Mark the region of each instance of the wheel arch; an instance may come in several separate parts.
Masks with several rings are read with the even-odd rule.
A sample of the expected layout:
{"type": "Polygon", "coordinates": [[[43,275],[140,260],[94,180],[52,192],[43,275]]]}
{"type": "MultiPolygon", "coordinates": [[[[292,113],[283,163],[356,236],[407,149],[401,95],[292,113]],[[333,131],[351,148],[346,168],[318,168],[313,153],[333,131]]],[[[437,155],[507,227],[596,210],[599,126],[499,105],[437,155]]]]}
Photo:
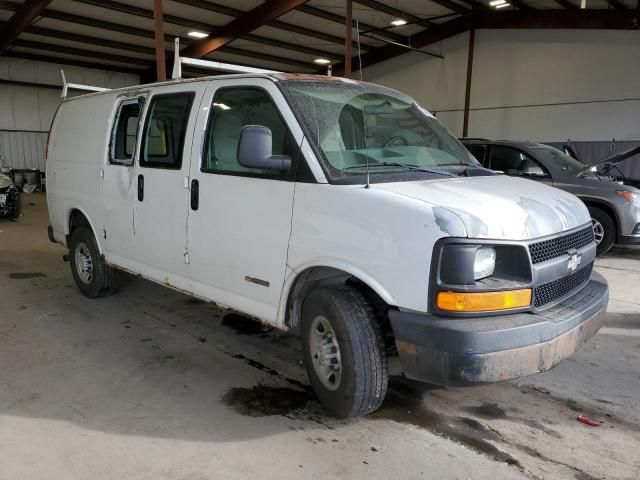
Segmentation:
{"type": "Polygon", "coordinates": [[[615,209],[611,205],[606,202],[599,199],[595,199],[590,197],[581,197],[580,198],[585,204],[588,207],[586,208],[593,207],[599,208],[609,215],[613,220],[616,231],[614,232],[617,240],[621,224],[619,218],[615,209]]]}
{"type": "Polygon", "coordinates": [[[349,265],[330,262],[311,264],[295,270],[289,277],[285,283],[280,303],[277,322],[297,334],[302,303],[307,293],[316,286],[343,284],[350,280],[357,282],[359,287],[365,294],[374,296],[378,300],[388,305],[394,305],[393,297],[383,286],[372,277],[364,272],[349,265]]]}
{"type": "Polygon", "coordinates": [[[101,254],[103,254],[103,246],[101,241],[101,237],[97,234],[97,230],[85,210],[80,207],[75,206],[70,208],[67,213],[67,220],[65,224],[65,239],[68,248],[70,245],[70,237],[74,229],[81,226],[85,226],[91,229],[101,254]]]}

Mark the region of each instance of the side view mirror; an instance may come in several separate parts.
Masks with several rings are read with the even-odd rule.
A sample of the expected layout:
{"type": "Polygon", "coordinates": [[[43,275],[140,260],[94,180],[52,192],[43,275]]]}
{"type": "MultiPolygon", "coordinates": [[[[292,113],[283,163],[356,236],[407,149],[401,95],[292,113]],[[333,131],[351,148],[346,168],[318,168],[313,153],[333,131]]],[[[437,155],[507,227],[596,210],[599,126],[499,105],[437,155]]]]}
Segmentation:
{"type": "Polygon", "coordinates": [[[240,137],[237,154],[239,164],[244,167],[265,170],[270,170],[283,172],[289,170],[291,166],[291,157],[284,155],[272,155],[272,133],[270,129],[266,127],[258,125],[247,125],[242,127],[240,137]]]}

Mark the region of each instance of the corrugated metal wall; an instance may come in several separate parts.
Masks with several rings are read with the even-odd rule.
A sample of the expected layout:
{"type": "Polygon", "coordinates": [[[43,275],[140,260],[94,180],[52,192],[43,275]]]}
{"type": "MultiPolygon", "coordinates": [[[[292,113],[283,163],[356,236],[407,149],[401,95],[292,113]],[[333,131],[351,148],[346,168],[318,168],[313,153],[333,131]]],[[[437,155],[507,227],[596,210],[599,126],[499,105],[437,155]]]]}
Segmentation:
{"type": "Polygon", "coordinates": [[[45,149],[47,138],[47,132],[31,131],[14,131],[0,130],[0,156],[4,157],[2,164],[6,166],[17,169],[36,169],[45,170],[45,149]]]}

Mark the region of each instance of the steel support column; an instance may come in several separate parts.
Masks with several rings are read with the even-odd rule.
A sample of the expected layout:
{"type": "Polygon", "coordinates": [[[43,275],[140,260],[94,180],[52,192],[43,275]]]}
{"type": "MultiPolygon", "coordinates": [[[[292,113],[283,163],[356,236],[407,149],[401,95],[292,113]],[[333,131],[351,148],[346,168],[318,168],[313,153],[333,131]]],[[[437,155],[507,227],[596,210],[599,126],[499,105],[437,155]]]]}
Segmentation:
{"type": "Polygon", "coordinates": [[[163,14],[163,9],[162,0],[154,0],[154,21],[155,43],[156,80],[160,82],[166,80],[166,61],[164,37],[163,14]]]}
{"type": "Polygon", "coordinates": [[[352,21],[352,0],[346,0],[345,34],[345,48],[344,67],[344,71],[343,75],[348,78],[351,76],[352,66],[352,28],[353,30],[352,21]]]}
{"type": "Polygon", "coordinates": [[[475,29],[471,28],[469,32],[468,58],[467,69],[464,110],[463,129],[463,137],[468,137],[468,132],[470,108],[471,88],[472,80],[473,62],[475,38],[475,29]]]}

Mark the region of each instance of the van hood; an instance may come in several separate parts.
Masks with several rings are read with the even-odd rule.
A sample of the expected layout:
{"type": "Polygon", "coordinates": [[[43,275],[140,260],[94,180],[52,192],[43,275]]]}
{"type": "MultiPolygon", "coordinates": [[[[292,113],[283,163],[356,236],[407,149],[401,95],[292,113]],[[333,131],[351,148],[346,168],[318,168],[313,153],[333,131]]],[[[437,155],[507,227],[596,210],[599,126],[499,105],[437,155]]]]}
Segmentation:
{"type": "Polygon", "coordinates": [[[576,196],[534,181],[504,176],[486,176],[424,181],[375,184],[370,187],[426,202],[432,206],[437,224],[448,236],[510,240],[526,240],[554,234],[590,223],[590,216],[586,207],[576,196]]]}

